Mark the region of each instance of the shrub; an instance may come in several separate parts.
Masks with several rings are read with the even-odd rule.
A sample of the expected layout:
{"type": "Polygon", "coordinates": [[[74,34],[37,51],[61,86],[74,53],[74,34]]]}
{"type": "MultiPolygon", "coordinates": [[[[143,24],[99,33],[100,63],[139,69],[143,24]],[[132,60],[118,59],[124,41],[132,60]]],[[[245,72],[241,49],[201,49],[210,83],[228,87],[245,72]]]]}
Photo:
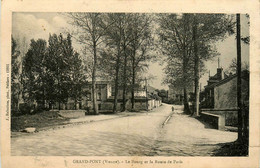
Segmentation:
{"type": "Polygon", "coordinates": [[[34,106],[35,105],[31,105],[27,103],[21,103],[19,108],[19,112],[22,114],[29,114],[33,113],[35,109],[34,106]]]}

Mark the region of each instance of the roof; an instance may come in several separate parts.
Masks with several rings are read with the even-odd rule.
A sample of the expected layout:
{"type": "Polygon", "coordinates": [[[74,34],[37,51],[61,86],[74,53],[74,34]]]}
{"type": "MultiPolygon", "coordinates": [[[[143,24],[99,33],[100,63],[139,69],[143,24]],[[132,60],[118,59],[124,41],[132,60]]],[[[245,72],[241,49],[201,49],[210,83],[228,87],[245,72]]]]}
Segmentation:
{"type": "MultiPolygon", "coordinates": [[[[226,78],[223,78],[225,79],[219,81],[219,82],[209,85],[205,86],[205,88],[213,88],[217,86],[219,86],[228,82],[234,78],[238,77],[237,76],[237,74],[233,74],[231,75],[226,78]]],[[[243,70],[241,75],[242,79],[249,81],[249,71],[247,70],[243,70]]]]}
{"type": "Polygon", "coordinates": [[[150,92],[158,92],[155,90],[157,89],[149,85],[147,87],[147,91],[150,92]]]}

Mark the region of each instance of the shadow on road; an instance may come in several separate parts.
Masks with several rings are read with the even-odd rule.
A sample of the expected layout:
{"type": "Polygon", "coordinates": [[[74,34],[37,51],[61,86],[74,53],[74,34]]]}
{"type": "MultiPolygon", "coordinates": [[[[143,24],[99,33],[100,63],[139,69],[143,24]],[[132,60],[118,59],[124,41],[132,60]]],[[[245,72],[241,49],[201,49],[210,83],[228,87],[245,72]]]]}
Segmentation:
{"type": "Polygon", "coordinates": [[[234,156],[232,157],[239,156],[248,156],[248,145],[244,144],[240,144],[236,142],[232,142],[228,143],[222,143],[216,144],[219,146],[221,146],[212,152],[215,153],[212,155],[217,156],[234,156]]]}
{"type": "MultiPolygon", "coordinates": [[[[204,128],[209,129],[215,129],[213,126],[208,123],[204,121],[199,117],[193,117],[194,118],[198,120],[198,121],[204,125],[204,128]]],[[[189,116],[191,117],[193,116],[189,116]]]]}

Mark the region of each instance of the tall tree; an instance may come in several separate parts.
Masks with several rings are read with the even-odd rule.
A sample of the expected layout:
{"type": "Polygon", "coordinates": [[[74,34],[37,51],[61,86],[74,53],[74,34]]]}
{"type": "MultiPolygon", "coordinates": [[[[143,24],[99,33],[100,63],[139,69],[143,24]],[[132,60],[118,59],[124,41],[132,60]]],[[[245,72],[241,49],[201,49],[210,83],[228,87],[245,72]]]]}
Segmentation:
{"type": "Polygon", "coordinates": [[[12,100],[11,107],[12,105],[11,109],[17,111],[18,111],[19,107],[19,103],[20,87],[19,70],[20,63],[19,62],[18,57],[20,56],[20,52],[17,48],[17,43],[12,36],[11,41],[11,63],[12,67],[11,78],[11,98],[12,100]]]}
{"type": "MultiPolygon", "coordinates": [[[[103,72],[105,72],[111,76],[114,82],[114,112],[117,111],[116,106],[118,97],[118,93],[122,88],[122,99],[123,101],[121,110],[124,111],[126,109],[127,93],[131,90],[134,94],[134,87],[139,82],[137,79],[138,73],[144,70],[148,66],[147,62],[152,58],[152,54],[148,52],[150,52],[152,44],[151,28],[150,27],[151,19],[145,14],[135,14],[115,13],[107,14],[105,20],[106,24],[109,23],[114,23],[106,30],[106,38],[105,42],[106,46],[102,52],[102,61],[106,66],[101,67],[103,72]],[[131,85],[127,84],[131,82],[131,85]]],[[[134,99],[134,95],[133,93],[132,99],[134,99]]],[[[134,106],[134,103],[131,104],[134,106]]]]}
{"type": "Polygon", "coordinates": [[[152,30],[151,25],[152,27],[152,22],[151,18],[149,14],[134,14],[132,24],[133,22],[133,26],[131,34],[132,35],[132,39],[130,42],[130,56],[132,72],[132,77],[131,98],[132,110],[134,109],[135,101],[135,95],[134,95],[137,84],[137,80],[136,79],[138,75],[137,73],[142,71],[146,68],[148,67],[148,62],[154,58],[155,56],[151,53],[153,44],[152,30]]]}
{"type": "Polygon", "coordinates": [[[68,16],[72,19],[70,23],[78,28],[78,32],[76,33],[74,37],[81,43],[86,45],[86,47],[90,52],[93,56],[92,69],[92,96],[93,108],[94,114],[99,114],[98,109],[97,103],[96,82],[97,61],[98,59],[98,49],[99,45],[102,43],[102,38],[104,34],[104,30],[107,28],[104,28],[103,20],[102,19],[103,15],[99,13],[69,13],[68,16]]]}
{"type": "MultiPolygon", "coordinates": [[[[192,56],[192,46],[191,42],[192,42],[191,22],[191,17],[186,14],[181,15],[173,14],[160,14],[158,19],[160,27],[158,31],[160,47],[163,54],[167,56],[168,61],[172,61],[173,66],[177,68],[174,68],[174,70],[177,71],[178,76],[169,76],[172,80],[168,79],[171,83],[177,85],[182,86],[184,98],[184,111],[189,114],[190,112],[188,101],[188,96],[187,89],[191,82],[189,73],[190,73],[191,64],[192,56]]],[[[166,69],[166,73],[170,74],[166,69]]]]}
{"type": "MultiPolygon", "coordinates": [[[[178,80],[183,83],[184,97],[184,107],[186,112],[189,113],[189,109],[187,101],[187,90],[186,86],[189,81],[193,78],[194,82],[195,90],[195,95],[196,113],[198,116],[199,106],[199,86],[200,70],[203,65],[203,61],[207,60],[217,55],[217,53],[214,47],[213,43],[219,40],[224,39],[227,33],[232,30],[233,23],[231,19],[226,15],[214,14],[181,14],[183,15],[164,14],[159,17],[161,30],[160,35],[161,42],[164,42],[163,51],[171,57],[174,57],[173,63],[179,64],[179,61],[175,60],[182,60],[182,80],[178,80]],[[194,77],[190,76],[188,72],[192,72],[194,77]]],[[[178,68],[174,68],[177,70],[178,68]]],[[[176,80],[176,78],[172,81],[176,80]]]]}
{"type": "Polygon", "coordinates": [[[45,60],[47,48],[47,44],[45,40],[41,39],[36,40],[32,39],[30,45],[30,47],[23,60],[23,67],[22,71],[23,81],[23,89],[25,97],[24,96],[25,101],[29,103],[30,105],[35,99],[38,103],[42,104],[45,100],[44,86],[45,84],[45,67],[42,65],[45,65],[45,60]]]}
{"type": "Polygon", "coordinates": [[[64,39],[63,44],[62,43],[64,57],[68,59],[66,60],[70,63],[67,65],[68,83],[67,81],[68,87],[67,85],[69,92],[69,97],[73,98],[74,100],[74,109],[77,109],[77,102],[82,100],[82,89],[83,85],[86,80],[86,78],[83,71],[84,69],[80,55],[73,49],[72,44],[71,36],[72,35],[68,34],[66,39],[64,39]]]}
{"type": "Polygon", "coordinates": [[[123,33],[125,29],[125,23],[126,14],[122,13],[112,13],[107,15],[106,23],[114,23],[107,29],[106,34],[107,39],[106,41],[107,45],[113,48],[114,48],[114,54],[116,58],[115,65],[114,64],[115,68],[114,87],[114,100],[113,111],[114,113],[117,112],[118,97],[119,85],[119,73],[122,61],[121,60],[121,56],[123,55],[122,50],[123,37],[123,33]]]}
{"type": "Polygon", "coordinates": [[[233,31],[232,28],[234,27],[234,23],[233,18],[231,15],[218,14],[193,14],[191,17],[193,18],[192,25],[192,33],[194,59],[194,71],[195,101],[195,110],[197,117],[199,114],[199,88],[200,70],[199,65],[201,61],[206,61],[211,58],[215,56],[216,56],[213,46],[214,43],[220,40],[223,40],[228,34],[229,33],[233,31]]]}
{"type": "Polygon", "coordinates": [[[48,84],[46,88],[48,91],[48,98],[50,102],[58,102],[59,109],[61,109],[61,104],[66,104],[70,95],[71,94],[70,89],[74,87],[73,82],[72,84],[73,78],[74,73],[79,73],[75,70],[75,66],[79,66],[78,61],[79,61],[78,54],[73,50],[71,42],[71,37],[69,33],[65,39],[61,33],[58,37],[56,34],[52,34],[54,35],[50,35],[49,40],[48,52],[46,56],[46,76],[48,84]],[[76,65],[71,64],[76,62],[76,65]]]}

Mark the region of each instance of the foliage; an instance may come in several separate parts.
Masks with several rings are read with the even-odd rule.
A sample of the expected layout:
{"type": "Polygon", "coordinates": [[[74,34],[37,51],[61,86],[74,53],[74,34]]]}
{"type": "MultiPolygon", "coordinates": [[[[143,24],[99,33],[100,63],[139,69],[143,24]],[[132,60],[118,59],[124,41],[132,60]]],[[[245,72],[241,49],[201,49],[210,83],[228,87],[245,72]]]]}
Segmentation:
{"type": "Polygon", "coordinates": [[[74,51],[72,45],[71,36],[69,33],[65,39],[62,34],[58,35],[54,34],[49,36],[48,45],[46,41],[42,39],[35,40],[33,39],[31,40],[30,47],[24,58],[23,63],[23,70],[22,75],[24,98],[25,102],[29,104],[34,104],[36,100],[39,108],[45,108],[47,103],[49,104],[49,108],[56,103],[59,103],[59,110],[61,103],[66,103],[69,97],[73,98],[75,101],[80,100],[82,92],[81,92],[84,79],[84,75],[82,71],[82,63],[78,53],[74,51]]]}
{"type": "MultiPolygon", "coordinates": [[[[135,86],[142,80],[142,72],[146,70],[148,66],[148,62],[154,58],[154,55],[151,54],[153,39],[151,29],[151,17],[147,14],[137,14],[115,13],[105,15],[104,23],[108,25],[105,32],[104,49],[101,53],[100,62],[104,62],[99,68],[108,78],[114,81],[115,88],[115,92],[118,92],[119,88],[123,89],[123,110],[125,110],[125,106],[126,96],[127,92],[132,91],[132,100],[134,97],[133,93],[135,86]]],[[[114,97],[116,102],[117,96],[114,97]]]]}
{"type": "Polygon", "coordinates": [[[45,76],[44,70],[44,66],[41,66],[45,64],[45,57],[47,49],[47,44],[45,40],[39,38],[36,42],[33,38],[31,41],[30,47],[24,58],[23,62],[22,75],[24,97],[23,97],[25,101],[26,102],[30,104],[35,100],[39,100],[44,97],[42,90],[44,85],[44,74],[45,76]]]}
{"type": "Polygon", "coordinates": [[[104,35],[106,29],[106,25],[103,24],[103,14],[97,13],[68,13],[68,17],[71,19],[70,24],[74,25],[77,29],[77,31],[73,37],[80,43],[85,45],[84,49],[89,51],[88,52],[92,57],[91,61],[88,60],[90,64],[88,64],[90,70],[91,68],[92,86],[92,95],[93,109],[95,114],[98,114],[98,109],[96,99],[97,101],[96,90],[96,81],[97,71],[98,61],[97,63],[98,57],[98,48],[101,44],[103,39],[102,38],[104,35]]]}
{"type": "MultiPolygon", "coordinates": [[[[235,58],[234,57],[231,61],[231,62],[228,68],[225,72],[227,74],[236,74],[237,72],[237,59],[235,58]]],[[[249,66],[248,62],[243,62],[242,65],[242,71],[245,70],[249,71],[249,66]]]]}
{"type": "Polygon", "coordinates": [[[21,83],[20,85],[19,68],[20,65],[19,60],[20,52],[21,51],[17,50],[17,43],[12,36],[11,41],[11,65],[12,69],[11,74],[11,97],[12,101],[11,105],[11,109],[17,112],[18,110],[19,101],[20,87],[21,83]]]}
{"type": "MultiPolygon", "coordinates": [[[[174,85],[176,87],[181,86],[184,91],[187,94],[186,90],[191,87],[193,87],[193,80],[197,79],[197,74],[200,78],[199,72],[204,69],[204,61],[208,60],[214,57],[218,54],[213,44],[218,40],[222,40],[228,35],[227,32],[233,33],[232,32],[234,26],[233,17],[229,15],[215,14],[161,14],[158,16],[158,20],[160,28],[158,29],[159,41],[159,46],[162,54],[166,56],[165,60],[167,64],[165,69],[166,77],[164,82],[174,85]],[[196,31],[196,36],[194,33],[194,27],[196,31]],[[197,68],[196,65],[200,65],[197,68]]],[[[184,103],[188,109],[187,96],[184,92],[184,103]]],[[[198,83],[197,85],[195,81],[195,86],[198,87],[198,83]]]]}

